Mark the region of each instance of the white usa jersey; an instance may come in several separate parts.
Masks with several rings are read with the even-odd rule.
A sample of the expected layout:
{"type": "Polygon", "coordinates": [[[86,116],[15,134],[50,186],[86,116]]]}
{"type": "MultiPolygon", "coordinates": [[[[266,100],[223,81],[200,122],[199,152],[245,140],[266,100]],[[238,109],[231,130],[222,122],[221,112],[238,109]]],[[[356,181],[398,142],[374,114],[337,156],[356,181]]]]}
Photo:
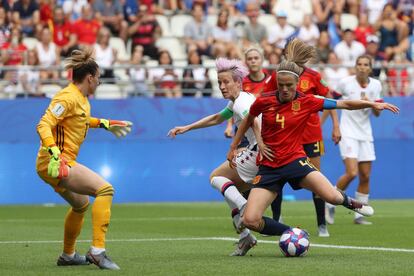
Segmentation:
{"type": "MultiPolygon", "coordinates": [[[[256,100],[255,96],[249,93],[241,91],[239,95],[235,100],[234,102],[230,101],[227,106],[228,109],[233,112],[233,114],[234,124],[238,127],[243,119],[249,114],[250,107],[254,102],[256,100]]],[[[252,128],[249,128],[246,133],[245,135],[248,140],[250,145],[255,145],[256,143],[256,139],[253,132],[252,128]]],[[[259,125],[261,125],[261,122],[259,122],[259,125]]]]}
{"type": "MultiPolygon", "coordinates": [[[[358,140],[373,141],[372,130],[370,120],[371,108],[359,110],[342,110],[342,113],[340,121],[340,129],[342,136],[352,138],[358,140]]],[[[380,101],[382,88],[380,81],[370,78],[367,87],[361,87],[357,80],[355,75],[344,78],[341,80],[336,90],[342,94],[342,100],[359,100],[365,96],[371,101],[380,101]]]]}

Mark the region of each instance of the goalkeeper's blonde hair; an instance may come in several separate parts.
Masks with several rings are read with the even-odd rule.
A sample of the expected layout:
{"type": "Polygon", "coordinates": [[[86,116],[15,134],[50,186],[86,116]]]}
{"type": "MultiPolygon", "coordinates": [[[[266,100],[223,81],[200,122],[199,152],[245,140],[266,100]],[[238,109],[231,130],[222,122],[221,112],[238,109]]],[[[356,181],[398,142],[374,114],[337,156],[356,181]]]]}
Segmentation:
{"type": "Polygon", "coordinates": [[[90,47],[83,50],[73,50],[70,57],[66,59],[65,70],[72,70],[72,78],[74,82],[82,82],[85,77],[89,74],[95,76],[99,69],[98,65],[92,56],[93,56],[93,51],[90,47]]]}

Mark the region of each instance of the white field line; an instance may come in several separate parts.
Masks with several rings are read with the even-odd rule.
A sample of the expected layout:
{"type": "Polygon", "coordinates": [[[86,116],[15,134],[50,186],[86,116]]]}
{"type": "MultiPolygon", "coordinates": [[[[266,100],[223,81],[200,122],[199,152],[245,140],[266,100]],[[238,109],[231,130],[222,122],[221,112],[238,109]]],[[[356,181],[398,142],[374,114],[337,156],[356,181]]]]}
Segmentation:
{"type": "MultiPolygon", "coordinates": [[[[106,242],[159,242],[182,241],[230,241],[234,242],[239,239],[228,237],[184,237],[182,238],[159,238],[137,239],[111,239],[106,242]]],[[[414,249],[393,248],[377,247],[353,246],[339,245],[335,245],[319,244],[311,243],[311,247],[327,248],[340,249],[363,250],[377,251],[394,252],[401,252],[414,253],[414,249]]],[[[42,241],[0,241],[0,244],[43,244],[62,243],[62,240],[46,240],[42,241]]],[[[270,244],[275,244],[275,241],[265,240],[258,240],[259,243],[270,244]]],[[[77,243],[90,243],[92,240],[78,240],[77,243]]]]}
{"type": "MultiPolygon", "coordinates": [[[[111,218],[111,221],[191,221],[214,220],[226,220],[230,219],[230,215],[228,216],[202,217],[158,217],[126,218],[111,218]]],[[[0,223],[15,223],[36,222],[55,222],[53,221],[61,222],[65,218],[56,218],[44,219],[32,217],[33,218],[9,219],[0,219],[0,223]]],[[[284,214],[283,218],[294,219],[300,219],[309,218],[309,215],[297,216],[285,216],[284,214]]],[[[395,217],[394,213],[389,215],[375,215],[375,218],[380,218],[395,217]]],[[[409,217],[413,218],[413,215],[398,215],[398,217],[409,217]]]]}

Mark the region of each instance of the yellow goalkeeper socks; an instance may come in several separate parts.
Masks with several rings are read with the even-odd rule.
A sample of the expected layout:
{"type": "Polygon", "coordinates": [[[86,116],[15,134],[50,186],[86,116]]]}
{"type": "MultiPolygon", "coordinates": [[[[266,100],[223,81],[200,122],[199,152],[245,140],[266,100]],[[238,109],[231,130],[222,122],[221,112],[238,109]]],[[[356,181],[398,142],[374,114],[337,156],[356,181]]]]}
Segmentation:
{"type": "Polygon", "coordinates": [[[75,253],[75,246],[76,240],[80,233],[84,221],[84,217],[89,205],[88,201],[85,205],[78,209],[70,208],[66,215],[65,219],[64,232],[64,245],[63,252],[69,256],[75,253]]]}
{"type": "Polygon", "coordinates": [[[109,184],[106,184],[100,188],[96,193],[96,197],[92,207],[92,217],[93,233],[93,237],[92,246],[98,248],[105,248],[105,237],[110,220],[111,212],[111,208],[114,191],[113,187],[109,184]]]}

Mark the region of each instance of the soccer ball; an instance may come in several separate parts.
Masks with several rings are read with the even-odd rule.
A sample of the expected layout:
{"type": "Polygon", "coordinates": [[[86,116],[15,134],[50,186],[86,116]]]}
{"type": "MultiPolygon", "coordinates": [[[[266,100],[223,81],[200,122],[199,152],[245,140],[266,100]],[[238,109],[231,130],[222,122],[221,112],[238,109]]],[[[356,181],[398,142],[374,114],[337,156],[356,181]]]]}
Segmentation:
{"type": "Polygon", "coordinates": [[[279,245],[282,252],[286,257],[297,257],[306,255],[310,244],[309,240],[308,233],[298,228],[292,228],[285,231],[281,236],[279,241],[279,245]]]}

